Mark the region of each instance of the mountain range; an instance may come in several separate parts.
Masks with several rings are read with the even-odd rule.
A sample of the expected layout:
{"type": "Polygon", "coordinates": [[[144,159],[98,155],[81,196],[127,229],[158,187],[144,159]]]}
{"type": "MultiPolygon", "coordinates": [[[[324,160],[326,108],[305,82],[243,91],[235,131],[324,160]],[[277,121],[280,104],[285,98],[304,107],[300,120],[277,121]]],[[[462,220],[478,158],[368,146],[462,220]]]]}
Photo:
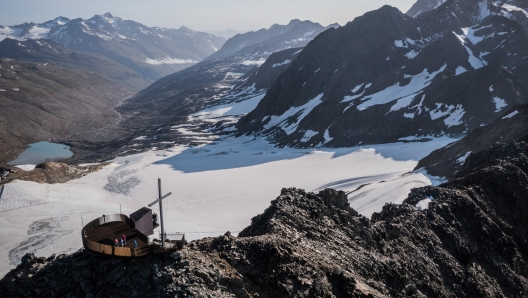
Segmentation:
{"type": "Polygon", "coordinates": [[[0,133],[2,137],[0,144],[0,163],[5,163],[16,157],[27,144],[42,140],[58,140],[84,142],[94,141],[107,142],[117,139],[124,134],[119,125],[121,117],[114,109],[126,98],[147,87],[156,79],[197,63],[220,48],[226,40],[210,34],[196,31],[183,27],[179,29],[151,28],[136,22],[122,19],[108,14],[97,15],[87,20],[60,17],[40,24],[30,23],[5,27],[0,25],[0,56],[4,67],[0,82],[0,107],[0,133]]]}
{"type": "Polygon", "coordinates": [[[222,30],[205,30],[204,32],[215,35],[215,36],[222,37],[226,39],[228,39],[238,34],[240,34],[253,30],[249,30],[245,31],[229,28],[222,30]]]}
{"type": "Polygon", "coordinates": [[[275,24],[268,28],[236,35],[228,40],[220,50],[209,56],[206,60],[210,60],[224,58],[238,53],[240,55],[257,52],[267,52],[271,53],[283,49],[300,47],[305,45],[321,32],[330,27],[338,27],[335,25],[331,25],[326,28],[319,24],[308,21],[303,21],[296,19],[291,21],[286,25],[281,25],[275,24]]]}
{"type": "MultiPolygon", "coordinates": [[[[301,53],[302,47],[309,43],[316,35],[327,29],[319,24],[307,21],[292,20],[288,25],[274,25],[269,28],[237,35],[227,41],[220,50],[200,63],[181,71],[158,80],[150,86],[125,101],[118,109],[125,119],[124,125],[128,131],[138,131],[131,139],[141,135],[154,136],[159,140],[174,141],[177,136],[170,130],[171,126],[187,122],[189,115],[209,105],[219,104],[225,100],[238,100],[263,91],[245,86],[242,81],[250,75],[258,71],[260,65],[266,68],[270,67],[268,60],[275,55],[285,51],[288,55],[301,53]],[[240,88],[249,90],[241,93],[240,88]],[[231,90],[233,84],[238,86],[231,90]]],[[[274,73],[261,88],[268,88],[278,74],[287,67],[287,63],[274,66],[274,73]]]]}
{"type": "Polygon", "coordinates": [[[103,15],[96,15],[89,19],[71,19],[60,17],[40,24],[30,23],[5,27],[0,25],[0,39],[9,38],[18,40],[39,39],[49,39],[72,50],[86,52],[99,53],[124,66],[131,69],[142,76],[150,80],[155,80],[195,64],[218,50],[226,40],[208,33],[195,31],[185,27],[174,29],[155,27],[149,27],[134,21],[122,19],[107,13],[103,15]]]}
{"type": "MultiPolygon", "coordinates": [[[[327,27],[308,21],[293,20],[287,25],[274,25],[269,28],[235,35],[208,57],[199,57],[202,61],[186,69],[164,77],[126,100],[117,109],[123,118],[113,134],[117,143],[94,143],[92,149],[103,146],[99,152],[115,152],[116,147],[128,152],[127,146],[137,146],[136,150],[149,147],[148,142],[139,145],[126,143],[140,136],[154,137],[160,141],[177,141],[179,136],[170,127],[190,122],[189,115],[206,107],[250,100],[259,104],[249,113],[236,116],[241,120],[220,119],[215,123],[205,123],[207,127],[221,133],[262,136],[277,145],[306,148],[354,146],[379,143],[424,141],[443,135],[463,135],[501,119],[516,105],[528,103],[528,45],[526,4],[522,1],[504,1],[494,2],[473,0],[427,1],[420,0],[405,14],[390,6],[385,6],[355,19],[344,26],[332,25],[327,27]]],[[[110,77],[123,86],[147,86],[134,75],[145,73],[100,49],[130,42],[156,43],[155,34],[177,34],[175,30],[150,28],[106,14],[88,20],[59,18],[45,23],[6,28],[3,32],[19,39],[45,34],[49,43],[54,42],[65,51],[75,48],[73,55],[87,46],[86,42],[73,38],[74,33],[98,37],[99,45],[90,59],[106,58],[125,66],[124,75],[109,75],[98,69],[99,74],[110,77]]],[[[10,58],[43,62],[50,59],[63,66],[77,63],[67,59],[63,61],[42,50],[3,50],[0,46],[0,54],[10,58]]],[[[16,41],[10,41],[9,48],[16,48],[16,41]]]]}
{"type": "MultiPolygon", "coordinates": [[[[355,19],[342,27],[334,26],[325,27],[308,21],[292,20],[288,25],[274,25],[269,28],[237,35],[229,39],[222,48],[196,65],[161,79],[124,102],[118,109],[124,118],[122,129],[131,133],[128,140],[146,135],[162,141],[177,141],[179,136],[170,127],[189,123],[189,115],[206,107],[258,98],[256,108],[239,120],[220,119],[215,123],[204,123],[208,129],[239,135],[261,136],[278,145],[305,148],[355,146],[380,143],[425,141],[442,135],[461,136],[501,118],[515,105],[528,103],[528,80],[527,71],[528,43],[522,1],[492,2],[469,0],[451,0],[444,3],[419,1],[415,5],[428,4],[432,8],[413,17],[411,10],[406,14],[388,5],[355,19]]],[[[131,149],[120,143],[123,152],[131,149]]]]}
{"type": "MultiPolygon", "coordinates": [[[[57,134],[47,133],[51,128],[46,125],[45,117],[41,119],[42,125],[38,132],[56,140],[70,144],[80,160],[91,154],[103,159],[112,156],[117,148],[123,148],[127,139],[132,139],[150,129],[161,134],[160,140],[172,140],[176,138],[169,129],[158,131],[159,127],[170,127],[171,123],[186,121],[188,114],[214,102],[231,91],[230,84],[241,84],[238,79],[256,71],[273,53],[305,46],[319,33],[335,25],[325,28],[319,24],[307,21],[293,20],[287,25],[274,25],[269,28],[236,35],[224,45],[222,40],[211,35],[190,30],[186,28],[174,29],[150,28],[133,21],[125,21],[108,13],[85,20],[81,19],[70,20],[62,17],[41,24],[27,23],[21,25],[0,28],[0,34],[4,38],[0,43],[0,56],[26,63],[52,63],[64,69],[84,70],[106,77],[109,83],[122,85],[128,92],[114,94],[122,97],[115,103],[119,106],[119,121],[108,131],[106,137],[72,133],[57,134]],[[211,57],[189,68],[163,78],[148,86],[152,80],[202,60],[217,50],[220,54],[211,57]],[[123,99],[141,90],[142,91],[124,101],[123,99]],[[192,60],[192,63],[179,64],[180,62],[192,60]]],[[[35,138],[24,138],[24,131],[18,131],[14,134],[23,139],[18,142],[4,142],[5,148],[11,148],[9,156],[19,152],[24,145],[35,138]]],[[[288,64],[273,67],[273,75],[266,82],[266,89],[288,64]]],[[[32,105],[39,105],[37,100],[32,105]]],[[[38,80],[31,83],[38,84],[38,80]]]]}

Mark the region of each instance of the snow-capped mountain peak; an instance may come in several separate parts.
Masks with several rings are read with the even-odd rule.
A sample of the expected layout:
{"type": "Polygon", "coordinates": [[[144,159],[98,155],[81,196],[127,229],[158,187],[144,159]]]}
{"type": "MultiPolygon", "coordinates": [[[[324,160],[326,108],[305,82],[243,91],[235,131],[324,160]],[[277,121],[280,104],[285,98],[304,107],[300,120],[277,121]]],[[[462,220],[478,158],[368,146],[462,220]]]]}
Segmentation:
{"type": "Polygon", "coordinates": [[[150,27],[131,20],[124,20],[108,12],[102,15],[95,15],[88,19],[71,19],[60,17],[41,24],[27,23],[15,26],[4,27],[0,25],[0,40],[8,38],[24,41],[30,39],[50,39],[61,45],[76,51],[100,53],[121,64],[132,69],[146,78],[154,80],[184,68],[200,61],[216,51],[222,46],[225,40],[210,34],[196,31],[184,27],[177,29],[150,27]]]}
{"type": "Polygon", "coordinates": [[[268,55],[275,52],[291,48],[303,47],[320,33],[327,29],[318,23],[293,19],[286,25],[274,24],[268,28],[236,35],[228,40],[219,51],[207,58],[208,60],[224,58],[239,53],[259,52],[261,53],[268,52],[268,55]]]}

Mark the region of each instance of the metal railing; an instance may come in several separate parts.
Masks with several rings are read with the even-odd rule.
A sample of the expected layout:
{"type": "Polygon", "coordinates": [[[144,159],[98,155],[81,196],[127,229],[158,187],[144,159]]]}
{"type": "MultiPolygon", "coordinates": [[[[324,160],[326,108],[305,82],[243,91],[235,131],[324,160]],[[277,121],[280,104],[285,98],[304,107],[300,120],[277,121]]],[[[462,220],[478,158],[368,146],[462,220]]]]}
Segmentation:
{"type": "MultiPolygon", "coordinates": [[[[168,247],[175,247],[180,250],[181,249],[182,249],[185,243],[185,234],[183,233],[166,233],[165,231],[165,235],[166,245],[168,247]]],[[[161,239],[161,231],[159,234],[159,239],[161,239]]]]}

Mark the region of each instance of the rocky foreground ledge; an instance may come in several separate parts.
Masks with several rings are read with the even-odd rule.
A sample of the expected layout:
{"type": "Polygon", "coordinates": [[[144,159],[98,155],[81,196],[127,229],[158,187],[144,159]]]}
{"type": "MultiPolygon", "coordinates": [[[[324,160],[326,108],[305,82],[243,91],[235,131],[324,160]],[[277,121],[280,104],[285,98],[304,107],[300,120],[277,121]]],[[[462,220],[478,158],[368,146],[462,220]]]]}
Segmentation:
{"type": "Polygon", "coordinates": [[[30,254],[24,256],[21,264],[6,275],[0,282],[0,296],[7,297],[256,297],[523,297],[528,296],[528,145],[524,143],[496,144],[485,151],[470,155],[462,172],[452,181],[439,187],[415,188],[402,205],[389,204],[369,219],[351,209],[343,192],[327,189],[316,194],[293,188],[285,189],[264,213],[253,218],[252,224],[235,237],[227,233],[223,236],[194,241],[181,251],[169,256],[153,256],[135,259],[120,259],[80,250],[74,254],[37,258],[30,254]],[[415,205],[427,198],[432,199],[426,210],[419,210],[415,205]]]}

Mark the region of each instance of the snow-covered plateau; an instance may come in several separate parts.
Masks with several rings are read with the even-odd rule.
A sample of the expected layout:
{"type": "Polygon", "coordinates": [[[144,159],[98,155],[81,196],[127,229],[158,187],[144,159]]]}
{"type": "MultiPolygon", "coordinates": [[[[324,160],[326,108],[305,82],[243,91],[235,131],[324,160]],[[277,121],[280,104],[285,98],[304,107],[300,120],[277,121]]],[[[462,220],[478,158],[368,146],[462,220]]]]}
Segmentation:
{"type": "Polygon", "coordinates": [[[63,184],[40,184],[32,182],[18,181],[5,185],[0,201],[0,274],[2,275],[15,266],[26,252],[33,252],[38,255],[76,251],[82,246],[80,234],[83,224],[106,213],[118,213],[129,214],[153,201],[157,194],[157,177],[162,178],[163,193],[170,192],[174,194],[164,201],[164,218],[167,232],[185,232],[187,240],[223,234],[228,230],[235,234],[250,224],[252,217],[263,212],[284,187],[296,187],[311,191],[316,191],[330,187],[348,192],[351,206],[366,216],[380,210],[385,203],[402,201],[412,188],[432,184],[422,172],[411,173],[418,160],[432,151],[454,141],[447,137],[435,139],[429,142],[403,143],[336,149],[311,149],[277,148],[261,139],[245,137],[237,138],[227,137],[208,144],[195,147],[177,146],[169,150],[153,151],[117,158],[102,170],[63,184]]]}

